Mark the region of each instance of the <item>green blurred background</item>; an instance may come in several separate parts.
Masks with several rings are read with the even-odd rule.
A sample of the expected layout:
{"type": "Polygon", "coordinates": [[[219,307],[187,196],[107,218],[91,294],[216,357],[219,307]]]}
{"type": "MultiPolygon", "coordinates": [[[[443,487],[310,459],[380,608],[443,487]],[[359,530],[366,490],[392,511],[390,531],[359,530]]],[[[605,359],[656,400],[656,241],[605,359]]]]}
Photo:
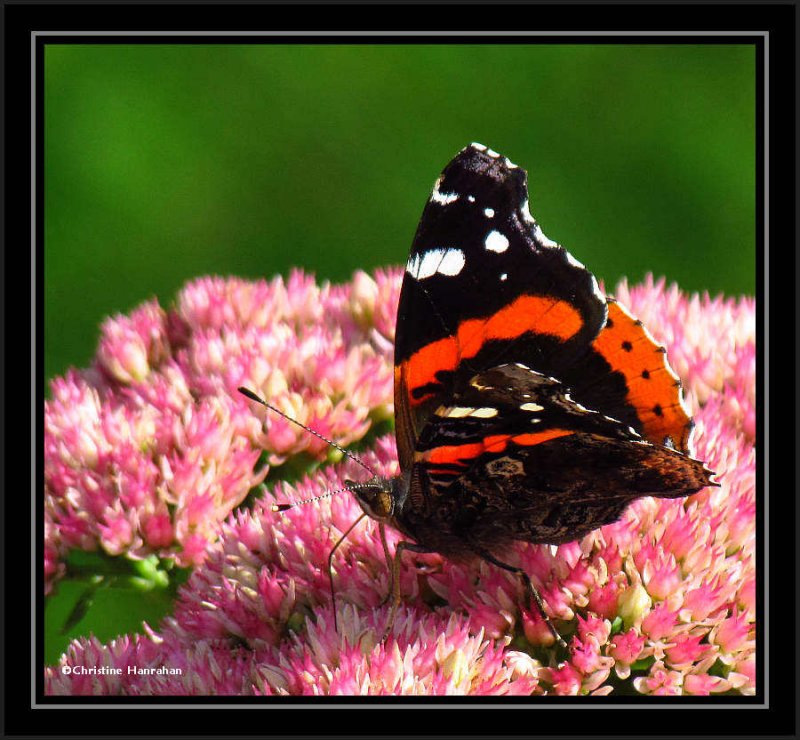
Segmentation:
{"type": "Polygon", "coordinates": [[[465,144],[477,140],[499,151],[530,172],[531,210],[549,237],[560,242],[610,286],[623,275],[638,281],[648,270],[678,282],[685,289],[735,294],[755,292],[755,48],[747,45],[48,45],[45,54],[45,379],[91,360],[102,318],[126,310],[154,295],[166,306],[185,280],[207,273],[267,277],[300,265],[331,281],[347,280],[355,269],[403,263],[431,186],[444,165],[465,144]]]}

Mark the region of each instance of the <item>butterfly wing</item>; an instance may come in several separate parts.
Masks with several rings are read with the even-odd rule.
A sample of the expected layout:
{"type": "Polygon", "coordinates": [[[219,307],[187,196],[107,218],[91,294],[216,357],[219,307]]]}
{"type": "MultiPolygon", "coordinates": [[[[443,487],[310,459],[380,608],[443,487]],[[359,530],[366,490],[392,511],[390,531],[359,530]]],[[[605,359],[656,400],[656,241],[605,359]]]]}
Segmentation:
{"type": "Polygon", "coordinates": [[[683,404],[679,380],[666,361],[665,353],[640,323],[615,302],[601,294],[594,276],[562,247],[546,238],[530,213],[526,172],[502,156],[475,143],[460,151],[441,174],[424,209],[405,270],[398,311],[395,352],[395,405],[399,456],[402,469],[412,466],[417,440],[432,411],[475,374],[508,361],[518,361],[539,372],[559,379],[582,405],[624,422],[650,441],[689,453],[692,422],[683,404]]]}
{"type": "Polygon", "coordinates": [[[528,211],[527,173],[485,147],[474,144],[461,151],[442,172],[425,207],[407,262],[399,303],[395,351],[395,402],[401,465],[411,464],[415,441],[431,412],[456,386],[476,372],[515,358],[548,373],[577,360],[588,348],[605,324],[607,309],[594,277],[562,248],[547,239],[528,211]]]}
{"type": "Polygon", "coordinates": [[[403,526],[421,542],[435,541],[439,550],[451,548],[455,556],[476,548],[491,551],[513,539],[539,543],[557,543],[575,539],[598,527],[615,521],[632,501],[642,496],[683,497],[711,484],[710,473],[702,463],[666,446],[650,443],[627,424],[577,404],[561,382],[518,364],[505,364],[480,373],[455,391],[451,403],[436,409],[420,435],[414,457],[414,485],[402,514],[403,526]]]}
{"type": "Polygon", "coordinates": [[[571,379],[574,396],[592,408],[605,409],[625,420],[652,442],[669,446],[691,455],[691,434],[694,424],[683,398],[681,381],[668,362],[666,349],[657,343],[639,320],[631,316],[622,305],[609,298],[606,324],[592,345],[591,359],[599,365],[593,376],[589,373],[571,379]]]}

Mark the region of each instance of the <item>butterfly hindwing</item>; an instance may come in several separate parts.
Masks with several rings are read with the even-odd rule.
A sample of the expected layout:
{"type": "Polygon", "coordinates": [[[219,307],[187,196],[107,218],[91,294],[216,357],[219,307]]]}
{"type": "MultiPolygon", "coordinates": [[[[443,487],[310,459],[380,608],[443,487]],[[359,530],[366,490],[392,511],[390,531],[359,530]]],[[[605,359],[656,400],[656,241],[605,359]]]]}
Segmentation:
{"type": "Polygon", "coordinates": [[[656,342],[641,322],[633,316],[620,304],[609,297],[607,323],[592,344],[592,355],[599,355],[607,367],[593,377],[588,373],[572,379],[574,396],[584,398],[592,408],[611,408],[610,412],[623,416],[653,444],[667,444],[684,453],[691,454],[691,432],[694,425],[684,401],[680,380],[668,362],[665,348],[656,342]],[[622,397],[615,400],[612,387],[623,388],[622,397]]]}
{"type": "Polygon", "coordinates": [[[415,479],[426,496],[410,500],[404,515],[414,529],[435,527],[440,540],[491,550],[510,539],[552,543],[570,540],[617,519],[629,503],[642,496],[682,497],[708,485],[708,472],[701,463],[669,448],[651,444],[626,424],[581,406],[572,399],[563,383],[518,364],[505,364],[480,373],[455,392],[450,403],[437,409],[421,432],[415,455],[415,479]]]}

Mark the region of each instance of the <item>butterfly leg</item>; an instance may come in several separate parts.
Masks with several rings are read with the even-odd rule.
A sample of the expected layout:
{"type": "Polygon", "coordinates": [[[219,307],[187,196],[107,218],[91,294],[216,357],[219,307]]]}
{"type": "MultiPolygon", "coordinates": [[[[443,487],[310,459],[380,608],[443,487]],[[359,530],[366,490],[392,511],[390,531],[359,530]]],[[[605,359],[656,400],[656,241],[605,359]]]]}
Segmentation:
{"type": "Polygon", "coordinates": [[[515,574],[522,580],[526,593],[529,609],[531,606],[531,602],[535,601],[539,612],[545,623],[558,644],[562,647],[566,649],[567,645],[554,626],[546,612],[544,603],[539,593],[533,585],[531,580],[527,573],[521,568],[510,565],[499,560],[486,551],[480,548],[475,548],[475,552],[483,559],[507,571],[515,574]]]}
{"type": "MultiPolygon", "coordinates": [[[[400,566],[402,553],[406,550],[418,553],[428,553],[432,551],[412,542],[401,541],[397,544],[393,561],[390,568],[391,578],[391,587],[392,603],[386,627],[381,641],[385,641],[390,632],[401,600],[400,585],[400,566]]],[[[388,557],[388,546],[386,550],[388,557]]]]}
{"type": "Polygon", "coordinates": [[[379,531],[389,574],[390,574],[390,581],[389,588],[386,594],[378,604],[378,608],[383,607],[390,599],[393,593],[394,582],[393,567],[393,560],[386,538],[384,523],[379,523],[379,531]]]}
{"type": "Polygon", "coordinates": [[[330,551],[328,557],[328,562],[327,566],[329,579],[332,606],[334,618],[334,628],[338,634],[338,622],[336,605],[335,590],[333,574],[333,560],[334,554],[338,548],[351,532],[366,516],[366,514],[362,514],[345,532],[334,545],[330,551]]]}

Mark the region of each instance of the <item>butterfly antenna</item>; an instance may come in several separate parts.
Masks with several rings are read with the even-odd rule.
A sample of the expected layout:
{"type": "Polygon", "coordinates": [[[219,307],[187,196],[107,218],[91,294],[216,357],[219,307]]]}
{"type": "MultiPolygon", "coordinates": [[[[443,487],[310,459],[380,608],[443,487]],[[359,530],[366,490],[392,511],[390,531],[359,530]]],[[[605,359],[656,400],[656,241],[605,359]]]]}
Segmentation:
{"type": "Polygon", "coordinates": [[[285,504],[274,504],[270,507],[273,512],[282,512],[301,505],[309,504],[345,491],[352,491],[358,488],[363,487],[362,484],[354,483],[349,486],[324,492],[323,494],[306,499],[285,504]]]}
{"type": "Polygon", "coordinates": [[[245,387],[239,387],[238,391],[248,398],[264,406],[289,421],[305,430],[339,451],[369,472],[373,477],[377,477],[377,473],[371,468],[357,457],[336,443],[291,417],[267,402],[245,387]]]}

